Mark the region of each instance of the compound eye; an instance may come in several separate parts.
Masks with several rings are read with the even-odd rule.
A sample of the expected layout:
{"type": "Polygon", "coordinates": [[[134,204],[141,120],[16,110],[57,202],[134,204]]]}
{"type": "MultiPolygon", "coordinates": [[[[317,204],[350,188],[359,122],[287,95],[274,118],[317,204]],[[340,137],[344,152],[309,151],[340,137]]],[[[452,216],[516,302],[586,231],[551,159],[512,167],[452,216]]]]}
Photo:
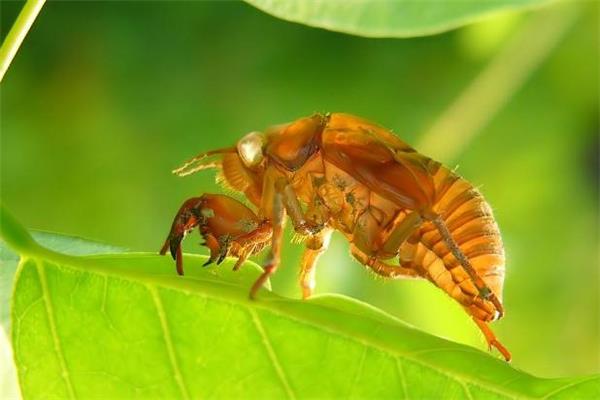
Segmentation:
{"type": "Polygon", "coordinates": [[[254,167],[260,164],[264,158],[263,153],[263,147],[265,143],[265,138],[263,134],[259,132],[251,132],[244,136],[242,139],[238,141],[237,148],[238,153],[243,162],[246,167],[254,167]]]}

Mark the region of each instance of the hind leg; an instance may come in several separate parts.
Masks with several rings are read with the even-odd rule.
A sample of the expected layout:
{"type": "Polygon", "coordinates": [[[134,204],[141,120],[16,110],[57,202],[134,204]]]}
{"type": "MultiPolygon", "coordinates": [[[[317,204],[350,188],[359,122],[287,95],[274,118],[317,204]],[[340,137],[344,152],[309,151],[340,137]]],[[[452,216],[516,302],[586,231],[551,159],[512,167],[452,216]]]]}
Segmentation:
{"type": "Polygon", "coordinates": [[[486,322],[476,317],[472,316],[472,318],[484,335],[488,344],[489,348],[495,347],[503,356],[507,362],[511,360],[512,357],[510,352],[498,341],[493,332],[489,327],[486,322]]]}
{"type": "Polygon", "coordinates": [[[400,265],[394,266],[381,261],[397,256],[400,247],[416,230],[420,226],[421,220],[420,216],[416,213],[412,213],[400,215],[382,229],[379,225],[371,209],[367,209],[359,218],[353,233],[353,239],[351,249],[352,255],[362,264],[370,268],[379,275],[390,278],[415,278],[420,275],[416,270],[400,265]]]}
{"type": "Polygon", "coordinates": [[[502,317],[504,310],[502,304],[498,298],[487,285],[474,268],[469,260],[464,254],[452,236],[441,216],[435,214],[427,215],[427,219],[433,223],[448,248],[467,274],[477,289],[481,298],[490,301],[496,308],[499,314],[498,318],[502,317]]]}
{"type": "Polygon", "coordinates": [[[367,254],[354,245],[351,245],[351,253],[357,261],[373,270],[377,274],[384,277],[393,279],[406,278],[411,279],[420,278],[420,276],[416,270],[398,265],[391,265],[367,254]]]}
{"type": "MultiPolygon", "coordinates": [[[[388,258],[398,253],[400,246],[407,241],[416,230],[421,222],[420,217],[410,213],[402,219],[394,221],[388,228],[383,230],[379,235],[373,235],[373,231],[379,227],[369,213],[365,213],[361,218],[362,229],[355,231],[357,242],[352,244],[351,250],[352,254],[358,261],[372,269],[376,274],[389,278],[411,278],[428,277],[435,285],[440,286],[423,268],[412,269],[403,265],[413,265],[412,262],[403,262],[398,266],[391,265],[381,261],[382,256],[388,258]]],[[[511,358],[510,353],[497,339],[485,321],[480,318],[470,310],[466,309],[484,335],[490,347],[496,347],[508,362],[511,358]]],[[[438,227],[439,221],[435,222],[442,236],[447,235],[446,243],[452,250],[452,243],[458,253],[457,260],[471,266],[452,238],[442,222],[442,226],[438,227]]],[[[487,287],[475,270],[471,267],[476,279],[471,279],[481,294],[487,287]]],[[[488,290],[492,295],[488,297],[500,313],[502,308],[498,306],[499,302],[495,295],[488,290]]],[[[468,267],[463,267],[471,278],[468,267]]]]}

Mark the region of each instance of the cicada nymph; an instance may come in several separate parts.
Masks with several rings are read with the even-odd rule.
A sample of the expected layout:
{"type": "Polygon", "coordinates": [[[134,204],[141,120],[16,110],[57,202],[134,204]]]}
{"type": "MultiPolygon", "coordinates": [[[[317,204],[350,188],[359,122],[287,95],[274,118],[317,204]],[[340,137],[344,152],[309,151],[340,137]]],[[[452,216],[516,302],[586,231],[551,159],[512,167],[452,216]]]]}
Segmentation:
{"type": "Polygon", "coordinates": [[[186,201],[177,214],[161,254],[169,250],[176,261],[178,274],[183,274],[180,243],[187,232],[198,227],[210,252],[209,262],[219,263],[227,256],[237,257],[236,269],[248,257],[269,246],[262,274],[250,289],[252,299],[264,283],[279,268],[284,218],[289,217],[297,234],[306,237],[300,273],[300,284],[304,298],[310,297],[315,285],[315,268],[318,258],[326,249],[333,229],[341,232],[350,243],[351,253],[360,263],[385,278],[423,278],[430,281],[460,303],[484,334],[490,346],[495,346],[508,361],[511,355],[496,338],[487,324],[503,316],[502,295],[505,262],[502,240],[491,209],[477,189],[454,172],[418,152],[384,128],[355,116],[339,113],[315,115],[244,136],[234,147],[202,153],[174,171],[176,175],[184,176],[206,168],[219,168],[223,182],[246,197],[257,211],[226,195],[206,194],[186,201]]]}

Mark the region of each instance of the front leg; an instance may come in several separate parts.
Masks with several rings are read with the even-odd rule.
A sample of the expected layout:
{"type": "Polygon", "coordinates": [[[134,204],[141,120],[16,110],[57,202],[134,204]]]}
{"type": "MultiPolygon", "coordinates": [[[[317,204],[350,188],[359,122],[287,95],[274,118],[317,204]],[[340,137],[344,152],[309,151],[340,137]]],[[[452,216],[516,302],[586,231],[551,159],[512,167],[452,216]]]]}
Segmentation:
{"type": "Polygon", "coordinates": [[[176,270],[179,275],[184,275],[182,258],[181,243],[184,237],[199,224],[202,217],[203,197],[195,197],[185,201],[177,213],[173,221],[169,234],[160,251],[160,255],[165,255],[168,249],[176,263],[176,270]]]}
{"type": "Polygon", "coordinates": [[[210,257],[205,265],[215,262],[220,263],[228,254],[239,257],[237,268],[245,258],[262,250],[271,238],[272,229],[269,221],[258,217],[255,213],[243,204],[228,196],[216,194],[205,194],[199,197],[192,198],[184,202],[174,219],[170,232],[160,252],[163,256],[170,249],[171,254],[176,261],[178,275],[184,275],[181,247],[181,243],[186,234],[197,227],[205,241],[205,245],[210,249],[210,257]]]}
{"type": "Polygon", "coordinates": [[[283,226],[285,214],[281,192],[275,191],[273,197],[272,214],[272,218],[271,222],[273,230],[271,248],[265,262],[261,276],[256,280],[251,289],[249,296],[251,299],[255,299],[258,291],[270,277],[278,268],[280,264],[281,247],[283,232],[283,226]]]}
{"type": "Polygon", "coordinates": [[[307,220],[292,186],[274,167],[266,172],[263,190],[263,196],[261,206],[261,213],[267,220],[271,221],[273,231],[271,248],[264,265],[264,270],[262,274],[253,285],[250,292],[250,298],[254,299],[257,293],[271,275],[275,273],[280,264],[280,259],[283,231],[284,220],[286,213],[289,215],[296,232],[305,235],[312,235],[316,234],[322,230],[324,226],[315,224],[307,220]]]}

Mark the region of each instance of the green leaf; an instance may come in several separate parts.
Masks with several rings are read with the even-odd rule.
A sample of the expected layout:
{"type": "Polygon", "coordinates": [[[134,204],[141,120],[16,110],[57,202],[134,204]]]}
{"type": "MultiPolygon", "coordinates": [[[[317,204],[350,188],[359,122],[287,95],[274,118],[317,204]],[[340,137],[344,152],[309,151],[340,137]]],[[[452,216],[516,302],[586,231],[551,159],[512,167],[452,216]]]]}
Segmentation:
{"type": "Polygon", "coordinates": [[[549,0],[514,0],[466,1],[363,0],[244,0],[248,3],[263,11],[282,19],[315,27],[367,37],[410,37],[428,35],[442,32],[477,21],[503,11],[525,9],[549,3],[549,0]]]}
{"type": "MultiPolygon", "coordinates": [[[[18,254],[11,250],[4,241],[0,241],[0,399],[16,399],[20,398],[17,387],[16,372],[12,360],[12,354],[7,336],[9,331],[9,308],[13,282],[19,259],[18,254]]],[[[112,253],[126,250],[122,248],[73,236],[59,235],[41,231],[33,231],[32,235],[35,241],[52,250],[74,255],[112,253]]]]}
{"type": "Polygon", "coordinates": [[[24,232],[17,229],[1,229],[5,240],[23,254],[17,273],[12,308],[12,341],[23,398],[53,397],[152,398],[326,398],[330,397],[449,398],[591,398],[600,396],[598,376],[558,379],[540,379],[520,371],[486,353],[421,332],[368,305],[340,296],[325,296],[306,301],[287,299],[263,290],[258,301],[248,300],[248,288],[261,271],[257,265],[247,262],[239,272],[231,272],[232,260],[219,267],[202,268],[203,256],[185,256],[188,275],[178,278],[171,259],[152,254],[132,253],[77,257],[56,253],[42,248],[24,235],[7,237],[6,232],[24,232]]]}
{"type": "MultiPolygon", "coordinates": [[[[73,255],[82,255],[112,253],[125,251],[125,249],[120,247],[89,240],[74,236],[64,235],[59,235],[47,232],[39,231],[33,231],[32,235],[35,241],[39,243],[45,247],[55,251],[73,255]]],[[[9,322],[9,305],[13,281],[19,259],[18,254],[14,252],[2,241],[0,241],[0,326],[8,330],[9,322]]]]}

